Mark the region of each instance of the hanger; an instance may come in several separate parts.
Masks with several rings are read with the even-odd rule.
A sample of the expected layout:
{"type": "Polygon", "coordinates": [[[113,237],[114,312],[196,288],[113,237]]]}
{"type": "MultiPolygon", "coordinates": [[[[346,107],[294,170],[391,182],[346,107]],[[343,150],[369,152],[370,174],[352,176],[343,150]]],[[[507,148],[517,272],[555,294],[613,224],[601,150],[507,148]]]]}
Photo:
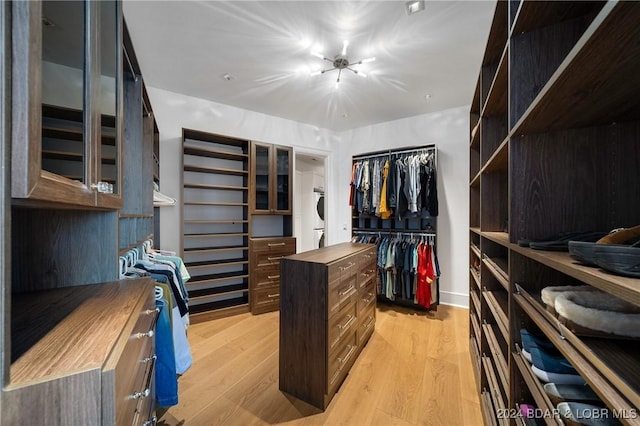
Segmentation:
{"type": "Polygon", "coordinates": [[[154,292],[155,296],[155,300],[159,300],[164,299],[164,291],[162,287],[160,286],[155,286],[154,292]]]}

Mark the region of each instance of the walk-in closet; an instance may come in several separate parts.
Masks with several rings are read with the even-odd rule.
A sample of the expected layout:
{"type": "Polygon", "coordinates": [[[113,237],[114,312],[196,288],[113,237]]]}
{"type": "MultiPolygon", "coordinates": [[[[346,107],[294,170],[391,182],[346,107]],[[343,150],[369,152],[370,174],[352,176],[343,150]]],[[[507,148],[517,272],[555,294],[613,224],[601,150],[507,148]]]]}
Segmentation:
{"type": "Polygon", "coordinates": [[[640,0],[552,1],[525,0],[297,1],[32,0],[0,2],[0,211],[0,425],[68,426],[419,425],[497,426],[566,425],[640,425],[640,185],[633,166],[640,161],[640,0]]]}

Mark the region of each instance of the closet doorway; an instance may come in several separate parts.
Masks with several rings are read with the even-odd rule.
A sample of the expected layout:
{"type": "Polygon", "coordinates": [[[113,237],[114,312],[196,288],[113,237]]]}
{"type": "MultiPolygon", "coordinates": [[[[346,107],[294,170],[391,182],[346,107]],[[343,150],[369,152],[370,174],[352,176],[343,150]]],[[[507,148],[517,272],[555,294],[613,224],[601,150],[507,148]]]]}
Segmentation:
{"type": "Polygon", "coordinates": [[[294,232],[296,239],[298,253],[315,249],[324,246],[325,238],[325,199],[326,191],[325,184],[326,178],[325,169],[326,156],[306,153],[295,153],[294,210],[294,232]]]}

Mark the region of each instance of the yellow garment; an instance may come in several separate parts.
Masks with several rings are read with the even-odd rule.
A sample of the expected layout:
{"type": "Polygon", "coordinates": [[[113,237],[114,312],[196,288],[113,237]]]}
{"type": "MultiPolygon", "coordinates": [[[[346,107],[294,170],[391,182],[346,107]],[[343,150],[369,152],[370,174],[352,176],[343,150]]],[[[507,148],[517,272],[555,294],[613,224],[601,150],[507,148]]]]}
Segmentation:
{"type": "Polygon", "coordinates": [[[387,199],[386,195],[387,191],[387,180],[389,172],[389,161],[387,160],[384,165],[383,170],[383,183],[381,191],[381,196],[379,206],[379,211],[381,219],[388,219],[393,214],[392,210],[388,208],[387,203],[387,199]]]}

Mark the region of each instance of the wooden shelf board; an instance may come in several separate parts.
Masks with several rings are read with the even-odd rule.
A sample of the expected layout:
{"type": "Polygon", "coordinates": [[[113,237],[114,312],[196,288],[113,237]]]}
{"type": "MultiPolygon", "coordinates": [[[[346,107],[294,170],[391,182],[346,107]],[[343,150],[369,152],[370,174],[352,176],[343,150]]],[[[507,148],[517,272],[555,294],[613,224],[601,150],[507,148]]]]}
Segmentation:
{"type": "Polygon", "coordinates": [[[509,389],[509,371],[507,361],[498,342],[492,325],[483,323],[482,328],[486,336],[489,347],[490,348],[498,375],[502,389],[504,395],[508,395],[509,389]]]}
{"type": "Polygon", "coordinates": [[[496,74],[489,90],[488,97],[483,109],[482,114],[483,117],[498,116],[506,115],[508,107],[508,55],[508,45],[504,46],[496,74]]]}
{"type": "Polygon", "coordinates": [[[247,224],[249,220],[236,220],[230,219],[232,220],[184,220],[183,224],[187,225],[192,224],[247,224]]]}
{"type": "Polygon", "coordinates": [[[186,238],[216,238],[231,237],[244,236],[248,236],[248,233],[199,233],[197,234],[184,234],[185,239],[186,238]]]}
{"type": "Polygon", "coordinates": [[[481,393],[482,413],[484,421],[484,425],[489,426],[496,426],[497,422],[493,405],[489,391],[486,390],[481,393]]]}
{"type": "Polygon", "coordinates": [[[192,324],[204,322],[250,312],[248,301],[237,301],[233,298],[232,301],[225,304],[219,303],[195,305],[190,309],[189,319],[192,324]]]}
{"type": "Polygon", "coordinates": [[[470,187],[479,187],[480,183],[480,181],[481,171],[478,171],[478,172],[473,178],[470,183],[470,187]]]}
{"type": "Polygon", "coordinates": [[[470,247],[472,251],[478,258],[479,260],[482,257],[480,249],[473,243],[472,244],[471,242],[470,247]]]}
{"type": "Polygon", "coordinates": [[[507,294],[501,290],[491,291],[486,290],[482,292],[485,299],[502,334],[505,341],[509,341],[508,312],[508,305],[507,294]]]}
{"type": "Polygon", "coordinates": [[[640,406],[640,361],[637,355],[640,345],[637,341],[632,344],[627,341],[620,343],[613,340],[605,340],[591,349],[585,342],[599,339],[585,339],[576,346],[576,342],[580,340],[562,325],[549,322],[545,315],[541,315],[538,309],[521,294],[513,294],[514,300],[558,349],[605,403],[611,407],[627,410],[640,406]]]}
{"type": "Polygon", "coordinates": [[[249,174],[247,170],[232,169],[220,168],[208,167],[192,165],[184,164],[184,172],[194,172],[216,174],[230,175],[241,176],[245,176],[249,174]]]}
{"type": "Polygon", "coordinates": [[[480,356],[478,347],[476,339],[472,335],[470,338],[469,347],[471,355],[472,361],[472,366],[476,382],[477,385],[481,382],[480,371],[480,356]]]}
{"type": "MultiPolygon", "coordinates": [[[[512,354],[515,365],[520,372],[520,374],[534,399],[537,407],[545,411],[551,412],[555,407],[550,400],[544,391],[542,383],[540,381],[533,373],[528,362],[521,353],[513,352],[512,354]]],[[[549,425],[553,425],[560,424],[552,419],[546,419],[546,423],[549,425]]]]}
{"type": "Polygon", "coordinates": [[[510,247],[511,245],[509,241],[509,238],[508,233],[502,232],[491,232],[483,231],[482,233],[481,231],[481,236],[506,247],[510,247]]]}
{"type": "Polygon", "coordinates": [[[475,334],[476,338],[481,338],[481,330],[477,317],[472,315],[471,318],[471,322],[473,330],[475,334]]]}
{"type": "Polygon", "coordinates": [[[188,262],[184,264],[188,268],[216,267],[221,266],[225,266],[241,264],[247,264],[249,259],[241,258],[229,258],[231,259],[214,260],[194,262],[188,262]]]}
{"type": "Polygon", "coordinates": [[[248,273],[241,271],[232,272],[194,276],[185,284],[187,288],[199,285],[210,283],[214,283],[227,280],[234,279],[243,279],[248,278],[248,273]]]}
{"type": "Polygon", "coordinates": [[[183,140],[190,139],[198,141],[214,143],[239,147],[244,149],[248,146],[249,142],[248,140],[238,139],[222,135],[215,134],[196,130],[188,129],[183,129],[183,140]]]}
{"type": "Polygon", "coordinates": [[[219,185],[202,184],[195,183],[184,183],[183,187],[193,189],[215,190],[238,191],[243,191],[248,190],[248,187],[244,186],[219,185]]]}
{"type": "Polygon", "coordinates": [[[640,9],[632,2],[608,2],[602,9],[577,43],[514,127],[511,133],[514,138],[523,134],[543,133],[565,129],[606,125],[616,122],[635,120],[640,119],[640,104],[636,101],[640,96],[640,84],[628,84],[640,75],[640,56],[637,52],[640,41],[640,9]],[[598,59],[594,60],[593,52],[598,52],[598,59]]]}
{"type": "Polygon", "coordinates": [[[585,15],[597,12],[605,2],[560,2],[548,3],[525,0],[520,2],[520,7],[514,23],[512,27],[512,34],[519,34],[550,26],[585,15]]]}
{"type": "Polygon", "coordinates": [[[481,314],[481,304],[479,294],[477,291],[472,290],[470,293],[472,301],[473,304],[476,311],[476,314],[479,315],[481,314]]]}
{"type": "Polygon", "coordinates": [[[640,305],[640,288],[638,279],[623,277],[607,272],[596,267],[590,267],[581,265],[571,258],[568,252],[551,252],[535,250],[528,248],[521,247],[516,244],[511,244],[510,248],[515,251],[546,266],[550,267],[563,273],[614,295],[637,305],[640,305]]]}
{"type": "Polygon", "coordinates": [[[497,2],[495,11],[488,38],[484,56],[482,62],[483,66],[495,62],[499,60],[507,41],[508,30],[507,25],[507,16],[508,10],[506,2],[497,2]]]}
{"type": "Polygon", "coordinates": [[[505,172],[508,170],[509,148],[509,140],[507,137],[500,145],[487,162],[482,169],[482,173],[505,172]]]}
{"type": "Polygon", "coordinates": [[[502,259],[496,258],[492,259],[485,256],[482,261],[488,269],[497,280],[501,284],[505,291],[508,291],[509,287],[509,281],[508,274],[503,270],[501,268],[495,261],[498,260],[505,263],[507,262],[502,259]]]}
{"type": "Polygon", "coordinates": [[[192,248],[187,249],[186,247],[184,250],[185,254],[202,253],[209,253],[229,251],[233,251],[248,250],[248,246],[221,246],[217,247],[192,248]]]}
{"type": "Polygon", "coordinates": [[[239,207],[243,207],[248,206],[248,203],[241,203],[219,202],[210,202],[190,201],[186,201],[182,204],[186,205],[203,206],[224,206],[239,207]]]}
{"type": "Polygon", "coordinates": [[[232,284],[234,285],[221,286],[210,288],[205,289],[193,290],[189,291],[189,304],[198,304],[198,300],[208,299],[219,296],[242,293],[247,293],[249,290],[247,284],[232,284]]]}
{"type": "Polygon", "coordinates": [[[470,227],[470,231],[473,232],[478,235],[482,235],[482,233],[479,227],[470,227]]]}
{"type": "Polygon", "coordinates": [[[478,121],[475,128],[474,126],[475,132],[470,135],[471,136],[470,145],[470,149],[479,151],[480,147],[480,120],[478,120],[478,121]]]}
{"type": "MultiPolygon", "coordinates": [[[[497,410],[494,412],[494,416],[497,411],[506,408],[503,397],[499,389],[499,385],[496,378],[495,373],[491,359],[487,356],[482,356],[482,362],[486,377],[489,385],[489,389],[493,406],[497,410]]],[[[506,425],[505,419],[497,419],[498,423],[502,425],[506,425]]]]}
{"type": "Polygon", "coordinates": [[[472,266],[470,269],[470,272],[475,282],[478,289],[480,290],[481,288],[481,281],[480,276],[477,271],[474,270],[472,266]]]}
{"type": "Polygon", "coordinates": [[[195,146],[189,146],[185,143],[183,150],[184,155],[204,156],[204,157],[225,159],[229,160],[246,161],[248,160],[248,154],[230,152],[212,149],[203,147],[195,146]]]}

